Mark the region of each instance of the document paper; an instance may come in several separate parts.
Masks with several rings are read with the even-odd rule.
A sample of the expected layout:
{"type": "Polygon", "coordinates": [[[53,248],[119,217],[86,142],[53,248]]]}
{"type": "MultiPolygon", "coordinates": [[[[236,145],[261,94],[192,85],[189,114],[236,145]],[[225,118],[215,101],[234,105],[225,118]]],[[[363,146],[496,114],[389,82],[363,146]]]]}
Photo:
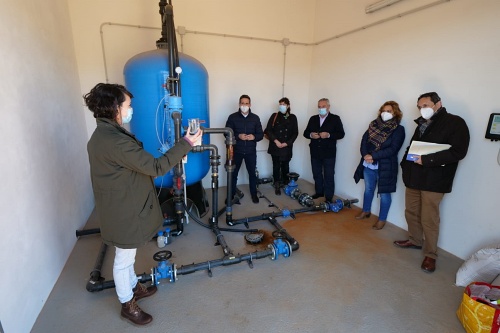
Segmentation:
{"type": "Polygon", "coordinates": [[[408,151],[407,160],[416,161],[420,155],[425,155],[449,149],[452,146],[448,144],[440,144],[427,142],[417,141],[413,141],[408,151]]]}

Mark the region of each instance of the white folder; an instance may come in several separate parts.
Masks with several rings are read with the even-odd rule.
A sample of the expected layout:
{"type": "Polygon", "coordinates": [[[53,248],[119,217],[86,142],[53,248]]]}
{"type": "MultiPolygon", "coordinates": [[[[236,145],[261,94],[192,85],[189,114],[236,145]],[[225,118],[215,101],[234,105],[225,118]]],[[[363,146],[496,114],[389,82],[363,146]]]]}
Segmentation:
{"type": "Polygon", "coordinates": [[[413,141],[408,151],[407,160],[414,161],[418,160],[418,156],[430,154],[449,149],[452,146],[449,144],[440,144],[428,142],[418,141],[413,141]]]}

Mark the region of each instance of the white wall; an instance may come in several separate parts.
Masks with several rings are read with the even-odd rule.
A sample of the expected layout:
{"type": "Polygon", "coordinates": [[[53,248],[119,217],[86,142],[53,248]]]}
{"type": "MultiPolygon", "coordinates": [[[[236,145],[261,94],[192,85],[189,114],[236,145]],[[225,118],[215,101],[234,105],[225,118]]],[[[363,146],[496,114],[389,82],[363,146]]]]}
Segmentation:
{"type": "Polygon", "coordinates": [[[29,332],[59,275],[76,241],[75,230],[82,227],[87,220],[93,204],[85,146],[87,137],[67,4],[65,0],[9,1],[2,1],[0,12],[0,38],[2,45],[0,49],[0,92],[0,138],[3,144],[2,149],[0,200],[0,240],[1,282],[0,291],[3,301],[0,305],[1,324],[5,332],[29,332]]]}
{"type": "MultiPolygon", "coordinates": [[[[498,62],[500,47],[497,34],[500,29],[500,2],[493,0],[454,0],[314,47],[310,96],[326,95],[332,97],[334,107],[344,122],[346,136],[339,144],[336,173],[338,192],[362,199],[363,183],[355,185],[352,176],[360,157],[359,150],[360,138],[382,103],[387,100],[398,100],[404,113],[403,124],[406,129],[407,138],[400,155],[407,146],[415,128],[413,120],[419,116],[415,101],[422,92],[437,91],[449,112],[460,115],[468,124],[471,134],[471,140],[468,155],[459,165],[452,193],[446,195],[441,206],[441,222],[440,247],[462,258],[485,246],[498,243],[498,215],[494,212],[499,202],[500,168],[496,160],[500,144],[484,139],[489,113],[500,112],[500,103],[497,97],[500,84],[500,69],[498,62]]],[[[407,0],[370,15],[364,14],[364,6],[372,1],[356,1],[347,8],[344,1],[317,0],[315,39],[322,40],[433,2],[420,0],[407,0]]],[[[400,175],[397,192],[393,196],[393,203],[388,220],[403,228],[407,228],[404,216],[404,187],[400,175]]],[[[371,210],[378,213],[377,201],[371,210]]]]}
{"type": "MultiPolygon", "coordinates": [[[[290,98],[293,112],[297,114],[299,121],[303,123],[307,121],[309,81],[312,47],[292,44],[287,47],[286,62],[284,58],[284,47],[281,42],[275,42],[189,33],[182,38],[177,34],[179,49],[200,61],[206,68],[209,74],[210,108],[211,127],[224,127],[228,115],[238,109],[238,99],[241,94],[248,94],[252,99],[252,111],[260,116],[264,127],[272,112],[276,112],[278,101],[282,96],[283,72],[285,66],[284,94],[290,98]]],[[[312,40],[314,4],[297,0],[264,1],[209,1],[187,0],[173,2],[175,26],[184,26],[187,30],[277,40],[289,38],[291,42],[308,42],[312,40]]],[[[106,80],[99,30],[102,23],[107,22],[161,28],[158,1],[147,1],[148,7],[143,0],[117,1],[81,1],[69,0],[77,58],[81,80],[82,94],[88,92],[95,84],[106,80]]],[[[156,48],[155,42],[161,36],[159,30],[105,24],[102,28],[109,82],[123,83],[123,67],[127,60],[138,53],[156,48]]],[[[261,176],[270,176],[272,172],[270,159],[267,153],[267,139],[258,144],[258,168],[261,176]]],[[[211,142],[218,145],[224,162],[223,137],[211,137],[211,142]]],[[[88,111],[86,117],[89,136],[93,131],[96,123],[88,111]]],[[[290,163],[293,170],[301,171],[304,162],[297,158],[290,163]]],[[[306,141],[300,138],[297,143],[297,152],[307,150],[306,141]]],[[[226,173],[222,164],[220,169],[220,186],[226,185],[226,173]]],[[[242,167],[239,183],[248,183],[247,171],[242,167]]],[[[209,174],[204,180],[204,185],[209,187],[210,178],[209,174]]]]}

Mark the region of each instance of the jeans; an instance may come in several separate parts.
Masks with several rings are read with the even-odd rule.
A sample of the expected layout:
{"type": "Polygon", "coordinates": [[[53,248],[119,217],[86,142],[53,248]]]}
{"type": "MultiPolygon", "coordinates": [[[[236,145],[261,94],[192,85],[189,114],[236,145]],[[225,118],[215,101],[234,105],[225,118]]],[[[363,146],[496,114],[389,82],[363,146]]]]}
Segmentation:
{"type": "Polygon", "coordinates": [[[137,284],[138,280],[134,268],[135,258],[137,249],[124,249],[115,247],[116,251],[113,266],[113,277],[114,279],[116,292],[118,296],[120,303],[125,303],[129,301],[133,298],[133,289],[137,284]]]}
{"type": "MultiPolygon", "coordinates": [[[[378,170],[374,170],[364,167],[364,173],[365,188],[363,200],[363,212],[370,212],[373,199],[377,186],[378,178],[378,170]]],[[[392,202],[391,193],[379,193],[380,197],[380,205],[379,220],[383,221],[387,220],[388,213],[392,202]]]]}

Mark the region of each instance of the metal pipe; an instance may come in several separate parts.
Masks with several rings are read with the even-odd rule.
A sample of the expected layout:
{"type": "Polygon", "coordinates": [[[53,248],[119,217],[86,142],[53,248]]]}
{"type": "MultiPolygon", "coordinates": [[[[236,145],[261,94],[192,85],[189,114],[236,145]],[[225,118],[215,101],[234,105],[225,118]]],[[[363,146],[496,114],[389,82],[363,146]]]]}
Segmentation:
{"type": "Polygon", "coordinates": [[[104,279],[101,275],[101,270],[105,255],[107,250],[107,246],[105,243],[101,243],[101,245],[99,253],[95,263],[94,268],[90,274],[90,278],[87,283],[86,288],[89,291],[96,291],[101,290],[103,289],[99,289],[104,279]],[[97,290],[93,289],[97,288],[97,290]]]}
{"type": "MultiPolygon", "coordinates": [[[[173,264],[172,266],[175,270],[175,275],[184,275],[193,273],[202,270],[207,270],[211,277],[211,269],[215,267],[233,265],[245,261],[247,261],[250,267],[253,268],[253,260],[268,257],[274,260],[273,256],[277,256],[274,246],[271,243],[266,250],[257,251],[240,255],[234,255],[230,253],[219,259],[212,260],[199,263],[195,263],[177,268],[173,264]]],[[[299,249],[299,244],[277,221],[274,217],[267,219],[290,245],[290,250],[295,251],[299,249]]],[[[96,279],[94,283],[87,285],[87,290],[93,292],[115,287],[114,280],[105,281],[99,274],[99,279],[96,279]]],[[[147,282],[153,280],[152,275],[146,275],[145,273],[137,276],[140,282],[147,282]]],[[[214,231],[218,236],[220,234],[220,230],[216,227],[214,231]]],[[[102,264],[102,260],[98,261],[102,264]]]]}
{"type": "Polygon", "coordinates": [[[354,203],[358,202],[358,199],[346,199],[344,200],[338,199],[342,202],[338,208],[335,203],[323,202],[310,207],[306,207],[292,210],[282,210],[279,212],[274,211],[270,213],[266,213],[252,217],[248,217],[232,221],[233,225],[240,224],[249,224],[247,223],[263,220],[268,220],[269,218],[284,217],[290,217],[295,218],[295,214],[299,213],[315,211],[322,211],[326,212],[331,211],[337,212],[344,207],[350,207],[354,203]]]}
{"type": "Polygon", "coordinates": [[[95,228],[91,229],[88,229],[76,230],[76,237],[84,236],[93,234],[100,233],[100,228],[95,228]]]}
{"type": "MultiPolygon", "coordinates": [[[[232,216],[232,206],[233,202],[232,183],[233,173],[235,168],[234,161],[234,153],[233,148],[236,143],[236,141],[233,130],[227,127],[225,128],[207,128],[201,127],[201,128],[205,134],[224,134],[225,138],[226,152],[226,160],[225,167],[227,174],[227,201],[225,210],[226,212],[226,223],[231,226],[232,216]]],[[[218,218],[221,214],[221,212],[217,212],[216,217],[218,218]]]]}

